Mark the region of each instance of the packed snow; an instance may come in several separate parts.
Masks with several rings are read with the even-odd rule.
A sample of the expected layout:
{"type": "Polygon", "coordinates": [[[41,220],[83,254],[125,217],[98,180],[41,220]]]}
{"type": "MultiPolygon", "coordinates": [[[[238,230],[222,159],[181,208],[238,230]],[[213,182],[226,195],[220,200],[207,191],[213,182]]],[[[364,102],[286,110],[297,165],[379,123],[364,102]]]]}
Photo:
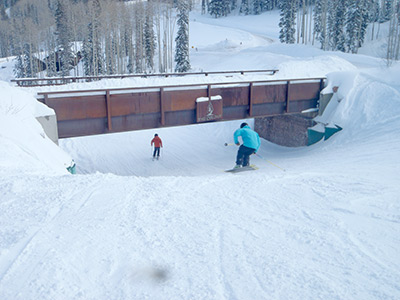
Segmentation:
{"type": "MultiPolygon", "coordinates": [[[[258,74],[222,76],[112,80],[83,84],[42,88],[18,88],[10,83],[12,60],[1,59],[0,142],[0,299],[10,300],[19,299],[249,299],[400,299],[400,176],[400,64],[388,67],[367,42],[360,54],[324,52],[311,45],[283,45],[278,42],[277,11],[257,16],[235,16],[218,19],[193,13],[190,19],[191,64],[194,71],[217,71],[247,69],[280,69],[276,76],[258,74]],[[220,81],[309,77],[327,76],[326,94],[339,87],[319,122],[336,124],[344,129],[331,138],[308,147],[290,148],[278,146],[264,140],[258,153],[250,158],[259,170],[232,174],[223,172],[234,165],[237,148],[233,143],[233,133],[244,120],[65,139],[59,140],[59,148],[47,137],[35,117],[52,111],[33,99],[38,91],[52,90],[94,89],[99,87],[144,86],[220,81]],[[152,162],[150,141],[157,132],[163,141],[160,160],[152,162]],[[65,171],[72,158],[76,164],[77,175],[65,171]]],[[[253,119],[245,120],[253,127],[253,119]]]]}

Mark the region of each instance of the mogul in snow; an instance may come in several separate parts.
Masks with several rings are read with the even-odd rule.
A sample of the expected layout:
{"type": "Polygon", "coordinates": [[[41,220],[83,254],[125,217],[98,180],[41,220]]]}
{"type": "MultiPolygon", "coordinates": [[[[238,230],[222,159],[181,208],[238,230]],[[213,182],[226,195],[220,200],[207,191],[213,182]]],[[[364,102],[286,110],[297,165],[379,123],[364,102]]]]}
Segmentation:
{"type": "Polygon", "coordinates": [[[151,145],[152,147],[154,143],[153,161],[155,158],[159,159],[160,155],[160,147],[163,147],[162,142],[162,141],[158,135],[157,133],[156,133],[151,141],[151,145]]]}
{"type": "Polygon", "coordinates": [[[240,146],[237,154],[236,163],[235,169],[242,167],[246,167],[249,166],[250,158],[250,154],[255,154],[258,150],[260,146],[260,139],[258,133],[252,130],[247,123],[242,123],[239,129],[234,132],[234,141],[236,145],[240,146]],[[241,146],[238,140],[239,136],[242,138],[243,143],[241,146]]]}

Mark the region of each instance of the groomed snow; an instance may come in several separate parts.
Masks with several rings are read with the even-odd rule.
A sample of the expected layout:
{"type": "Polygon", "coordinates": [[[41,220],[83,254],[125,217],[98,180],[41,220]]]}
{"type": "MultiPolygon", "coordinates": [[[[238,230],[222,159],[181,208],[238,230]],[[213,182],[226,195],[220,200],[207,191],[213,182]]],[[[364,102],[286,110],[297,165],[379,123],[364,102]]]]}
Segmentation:
{"type": "MultiPolygon", "coordinates": [[[[225,122],[60,140],[60,148],[51,143],[34,118],[32,97],[39,88],[19,89],[1,81],[2,94],[9,100],[0,102],[0,299],[86,299],[349,299],[400,299],[400,205],[399,201],[400,135],[400,65],[384,68],[384,62],[365,50],[363,55],[323,52],[312,46],[278,44],[277,12],[254,16],[215,19],[197,14],[191,14],[191,45],[191,62],[194,70],[222,70],[279,68],[276,78],[287,78],[328,76],[327,92],[335,86],[339,87],[322,121],[339,125],[344,129],[328,140],[309,147],[291,148],[280,147],[263,140],[258,156],[252,156],[251,161],[260,169],[231,175],[222,171],[234,165],[237,146],[223,146],[233,142],[233,132],[242,121],[225,122]],[[164,143],[159,161],[152,161],[150,142],[156,132],[164,143]],[[78,175],[66,173],[64,163],[72,158],[76,161],[78,175]]],[[[70,90],[81,88],[111,87],[204,82],[204,77],[188,78],[117,80],[53,88],[70,90]]],[[[0,70],[0,79],[9,80],[9,61],[7,67],[0,70]]],[[[235,80],[237,75],[229,78],[216,76],[209,80],[235,80]]],[[[251,79],[261,75],[247,75],[251,79]]]]}

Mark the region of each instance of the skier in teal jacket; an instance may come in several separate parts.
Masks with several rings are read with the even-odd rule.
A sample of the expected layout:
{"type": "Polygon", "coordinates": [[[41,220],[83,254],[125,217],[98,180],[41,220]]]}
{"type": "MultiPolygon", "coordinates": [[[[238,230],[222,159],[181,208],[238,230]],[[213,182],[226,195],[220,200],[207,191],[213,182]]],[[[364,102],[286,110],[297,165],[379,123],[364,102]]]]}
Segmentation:
{"type": "Polygon", "coordinates": [[[247,123],[242,123],[239,129],[234,132],[234,141],[236,145],[240,146],[237,155],[235,168],[239,168],[242,167],[249,166],[250,159],[250,155],[256,153],[260,146],[260,139],[258,133],[252,130],[247,123]],[[242,139],[243,143],[241,146],[238,139],[239,135],[242,139]]]}

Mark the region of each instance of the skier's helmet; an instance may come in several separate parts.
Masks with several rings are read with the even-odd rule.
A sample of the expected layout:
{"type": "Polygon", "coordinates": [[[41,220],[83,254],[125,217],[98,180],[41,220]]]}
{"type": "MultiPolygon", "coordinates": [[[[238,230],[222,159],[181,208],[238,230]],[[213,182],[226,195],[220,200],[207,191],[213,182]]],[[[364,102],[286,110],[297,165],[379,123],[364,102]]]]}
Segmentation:
{"type": "Polygon", "coordinates": [[[157,133],[153,136],[157,137],[159,135],[157,133]]]}
{"type": "Polygon", "coordinates": [[[248,126],[248,124],[246,123],[242,123],[240,127],[241,128],[246,127],[244,126],[248,126]]]}

